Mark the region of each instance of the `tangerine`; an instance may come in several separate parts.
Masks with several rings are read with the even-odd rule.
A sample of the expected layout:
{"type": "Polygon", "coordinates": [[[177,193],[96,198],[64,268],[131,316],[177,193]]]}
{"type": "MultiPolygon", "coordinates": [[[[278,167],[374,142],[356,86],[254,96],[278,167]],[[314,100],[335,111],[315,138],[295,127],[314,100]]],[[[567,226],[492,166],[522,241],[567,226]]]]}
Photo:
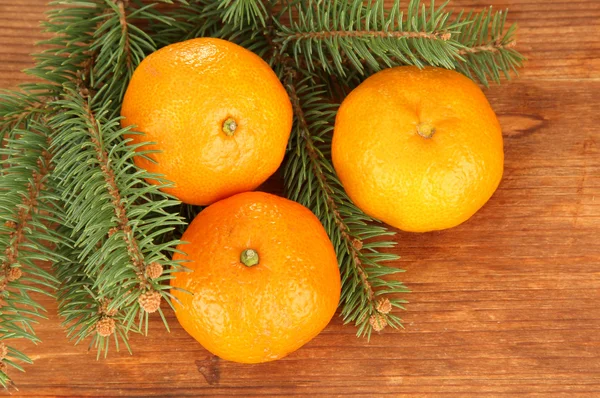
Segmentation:
{"type": "Polygon", "coordinates": [[[254,53],[228,41],[212,38],[198,38],[166,46],[146,57],[136,69],[126,90],[121,111],[123,127],[134,126],[133,130],[144,133],[128,135],[131,144],[151,143],[135,150],[158,150],[158,152],[134,157],[136,165],[153,173],[161,174],[175,185],[164,189],[184,202],[197,205],[206,205],[237,193],[255,189],[277,170],[283,159],[292,125],[292,106],[285,89],[269,65],[254,53]]]}
{"type": "Polygon", "coordinates": [[[210,352],[224,359],[244,363],[257,363],[279,359],[296,350],[320,333],[330,321],[337,307],[341,291],[340,275],[333,246],[320,222],[312,212],[298,203],[270,194],[259,192],[245,192],[215,203],[202,211],[189,226],[181,239],[190,243],[177,247],[187,255],[176,254],[173,259],[189,261],[183,264],[193,272],[177,272],[171,282],[172,287],[184,289],[192,295],[173,288],[172,293],[179,302],[175,303],[176,315],[183,328],[210,352]]]}
{"type": "Polygon", "coordinates": [[[351,92],[342,103],[336,117],[332,146],[332,158],[335,169],[347,193],[354,203],[366,213],[404,231],[422,232],[453,227],[467,220],[485,204],[499,185],[503,172],[503,142],[500,124],[484,94],[475,83],[460,73],[440,68],[429,67],[422,69],[410,66],[402,66],[381,71],[368,78],[351,92]]]}

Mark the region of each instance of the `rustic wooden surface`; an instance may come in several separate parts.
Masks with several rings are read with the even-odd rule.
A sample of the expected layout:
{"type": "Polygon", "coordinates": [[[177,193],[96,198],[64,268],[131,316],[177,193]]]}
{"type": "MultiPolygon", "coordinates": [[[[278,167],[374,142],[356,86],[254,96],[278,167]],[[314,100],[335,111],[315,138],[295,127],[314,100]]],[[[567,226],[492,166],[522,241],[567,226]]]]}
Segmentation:
{"type": "MultiPolygon", "coordinates": [[[[66,340],[51,300],[44,300],[50,316],[37,330],[44,343],[36,347],[24,346],[36,362],[24,374],[12,373],[23,396],[142,396],[255,395],[454,396],[600,396],[600,156],[600,0],[454,0],[453,6],[510,8],[509,20],[519,23],[518,47],[530,59],[519,79],[485,91],[501,121],[505,133],[506,170],[500,188],[487,205],[467,223],[447,231],[423,234],[399,233],[397,252],[403,257],[396,265],[408,271],[400,276],[412,290],[406,312],[402,313],[406,329],[374,335],[370,342],[354,338],[355,330],[336,319],[323,333],[299,351],[278,362],[250,366],[215,360],[186,334],[169,312],[172,333],[168,333],[154,320],[149,338],[133,337],[134,356],[112,352],[108,359],[97,361],[84,345],[75,347],[66,340]]],[[[20,70],[30,66],[34,42],[42,37],[37,26],[46,8],[44,0],[0,0],[0,87],[9,88],[28,79],[20,70]]]]}

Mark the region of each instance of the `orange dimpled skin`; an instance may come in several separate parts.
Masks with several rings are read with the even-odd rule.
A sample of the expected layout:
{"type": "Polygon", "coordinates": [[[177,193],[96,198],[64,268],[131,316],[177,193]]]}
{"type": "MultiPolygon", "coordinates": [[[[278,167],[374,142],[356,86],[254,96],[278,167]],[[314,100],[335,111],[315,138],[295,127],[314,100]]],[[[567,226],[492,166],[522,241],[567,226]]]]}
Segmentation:
{"type": "Polygon", "coordinates": [[[188,255],[175,254],[174,259],[189,261],[183,264],[193,271],[176,273],[170,285],[187,290],[191,295],[172,288],[171,293],[180,301],[175,304],[177,318],[184,329],[208,350],[223,359],[246,363],[257,363],[279,359],[296,350],[316,336],[329,323],[337,307],[341,290],[339,269],[334,248],[318,219],[306,208],[295,202],[263,192],[245,192],[215,203],[204,210],[194,219],[181,239],[188,243],[177,247],[188,255]]]}
{"type": "Polygon", "coordinates": [[[368,214],[402,230],[420,232],[450,228],[467,220],[485,204],[499,185],[502,176],[504,158],[501,128],[496,116],[480,88],[468,78],[456,72],[440,68],[419,68],[406,66],[388,69],[371,76],[350,93],[343,102],[337,114],[332,145],[332,158],[335,169],[347,193],[357,206],[368,214]]]}
{"type": "Polygon", "coordinates": [[[146,57],[135,71],[125,94],[121,111],[123,126],[135,125],[134,130],[145,134],[129,134],[133,144],[151,142],[156,144],[142,146],[143,150],[160,150],[150,155],[154,162],[140,156],[135,156],[135,164],[151,172],[164,175],[175,186],[164,189],[184,202],[199,205],[206,205],[236,193],[255,189],[277,170],[282,161],[292,125],[292,107],[286,91],[268,64],[255,54],[231,42],[213,38],[198,38],[167,46],[146,57]]]}

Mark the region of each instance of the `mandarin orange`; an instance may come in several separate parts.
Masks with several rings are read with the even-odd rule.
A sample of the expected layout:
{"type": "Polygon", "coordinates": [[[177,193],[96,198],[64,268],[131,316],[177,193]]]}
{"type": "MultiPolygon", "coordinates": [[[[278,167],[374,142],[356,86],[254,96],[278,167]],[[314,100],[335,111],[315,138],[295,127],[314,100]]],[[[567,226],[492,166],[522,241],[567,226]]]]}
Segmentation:
{"type": "Polygon", "coordinates": [[[240,192],[254,189],[266,180],[281,164],[292,126],[292,106],[284,88],[268,64],[255,54],[231,42],[213,38],[198,38],[167,46],[146,57],[135,70],[124,97],[121,113],[123,126],[135,126],[133,130],[144,133],[130,135],[132,145],[150,141],[154,144],[142,146],[141,150],[159,150],[148,158],[140,156],[134,158],[137,165],[153,173],[161,174],[175,186],[164,189],[186,203],[206,205],[240,192]]]}
{"type": "Polygon", "coordinates": [[[177,272],[171,283],[172,287],[184,289],[191,295],[172,288],[172,293],[179,302],[175,304],[177,318],[185,330],[210,352],[224,359],[246,363],[256,363],[279,359],[296,350],[316,336],[328,324],[335,312],[340,298],[341,285],[336,255],[332,244],[319,220],[306,208],[295,202],[263,192],[245,192],[215,203],[202,211],[192,222],[182,237],[183,241],[190,242],[177,247],[186,255],[176,254],[173,259],[189,261],[183,264],[193,272],[177,272]]]}
{"type": "Polygon", "coordinates": [[[482,91],[475,83],[463,75],[446,69],[429,67],[422,69],[407,66],[388,69],[377,73],[367,79],[349,94],[340,107],[336,118],[332,146],[332,158],[335,169],[347,193],[356,205],[368,214],[402,230],[420,232],[450,228],[467,220],[485,204],[499,185],[503,172],[503,141],[500,126],[496,116],[482,91]]]}

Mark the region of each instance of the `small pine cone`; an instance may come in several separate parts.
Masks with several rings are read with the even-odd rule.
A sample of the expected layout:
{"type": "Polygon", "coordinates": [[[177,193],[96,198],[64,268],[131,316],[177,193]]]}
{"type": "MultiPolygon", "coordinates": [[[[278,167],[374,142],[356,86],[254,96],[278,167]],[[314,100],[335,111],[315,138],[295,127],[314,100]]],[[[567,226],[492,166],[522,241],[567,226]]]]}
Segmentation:
{"type": "Polygon", "coordinates": [[[110,310],[108,308],[111,302],[111,300],[110,299],[106,299],[102,301],[102,304],[99,309],[99,313],[103,315],[106,315],[111,317],[117,314],[117,310],[118,309],[114,308],[110,310]]]}
{"type": "Polygon", "coordinates": [[[0,343],[0,361],[1,361],[5,359],[8,352],[8,350],[5,344],[3,343],[4,342],[0,343]]]}
{"type": "Polygon", "coordinates": [[[138,301],[140,305],[146,312],[151,313],[156,312],[160,306],[161,302],[161,296],[159,292],[151,290],[140,295],[138,301]]]}
{"type": "Polygon", "coordinates": [[[104,314],[105,314],[110,317],[112,317],[116,315],[118,311],[116,308],[110,309],[109,311],[108,307],[104,309],[104,314]]]}
{"type": "Polygon", "coordinates": [[[353,248],[356,250],[361,250],[363,248],[363,244],[361,240],[357,239],[353,239],[352,244],[353,248]]]}
{"type": "Polygon", "coordinates": [[[382,330],[387,326],[387,322],[385,318],[381,315],[377,314],[370,316],[369,322],[373,329],[377,332],[381,331],[382,330]]]}
{"type": "Polygon", "coordinates": [[[5,227],[12,229],[15,229],[16,227],[16,223],[14,222],[9,220],[4,223],[5,227]]]}
{"type": "Polygon", "coordinates": [[[7,273],[7,280],[10,282],[18,280],[22,275],[22,271],[21,271],[20,267],[13,267],[15,268],[10,268],[7,273]]]}
{"type": "Polygon", "coordinates": [[[146,267],[146,274],[149,278],[153,279],[157,279],[158,278],[162,275],[163,271],[163,267],[160,263],[156,262],[153,262],[146,267]]]}
{"type": "Polygon", "coordinates": [[[376,309],[379,313],[383,314],[387,314],[391,311],[392,307],[391,303],[390,303],[389,299],[385,298],[383,298],[377,302],[376,309]]]}
{"type": "Polygon", "coordinates": [[[115,330],[115,321],[111,318],[107,317],[103,317],[98,321],[96,323],[96,330],[99,335],[103,337],[107,337],[113,334],[115,330]]]}

